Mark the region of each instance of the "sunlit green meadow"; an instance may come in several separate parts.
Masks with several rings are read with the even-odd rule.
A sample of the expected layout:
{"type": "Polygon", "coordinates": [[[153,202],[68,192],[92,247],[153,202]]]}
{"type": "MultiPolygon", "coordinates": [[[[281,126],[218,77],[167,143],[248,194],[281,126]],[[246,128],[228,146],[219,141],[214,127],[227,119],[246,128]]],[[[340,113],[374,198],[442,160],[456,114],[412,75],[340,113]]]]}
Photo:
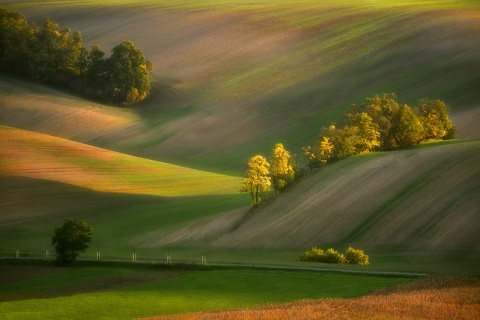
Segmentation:
{"type": "Polygon", "coordinates": [[[9,175],[50,180],[69,184],[99,192],[116,192],[128,194],[139,194],[174,197],[179,196],[193,196],[213,194],[234,194],[238,193],[241,178],[216,174],[118,153],[42,134],[1,126],[0,131],[5,142],[1,152],[2,161],[0,171],[1,175],[9,175]]]}
{"type": "MultiPolygon", "coordinates": [[[[157,315],[251,307],[304,299],[353,297],[368,293],[377,288],[389,286],[412,280],[410,278],[352,275],[329,273],[239,269],[192,271],[187,272],[144,269],[124,269],[105,267],[80,267],[22,282],[0,285],[2,294],[1,311],[8,319],[56,319],[60,318],[79,319],[91,318],[102,319],[130,319],[157,315]],[[16,301],[4,301],[23,294],[27,294],[26,300],[16,301]],[[124,284],[116,288],[114,282],[123,279],[124,284]],[[58,297],[45,299],[35,297],[53,295],[58,297]],[[74,293],[82,290],[81,283],[86,293],[74,293]],[[136,278],[137,283],[128,281],[136,278]]],[[[9,267],[0,267],[5,271],[9,267]]]]}

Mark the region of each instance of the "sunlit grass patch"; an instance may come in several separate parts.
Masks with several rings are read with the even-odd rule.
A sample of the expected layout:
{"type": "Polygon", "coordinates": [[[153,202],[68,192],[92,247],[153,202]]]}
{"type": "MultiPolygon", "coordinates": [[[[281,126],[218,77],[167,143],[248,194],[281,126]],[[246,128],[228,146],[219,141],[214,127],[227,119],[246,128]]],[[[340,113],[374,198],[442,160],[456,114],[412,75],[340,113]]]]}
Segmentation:
{"type": "MultiPolygon", "coordinates": [[[[104,292],[97,292],[92,288],[91,292],[45,300],[35,299],[2,303],[2,310],[11,320],[27,316],[33,319],[60,318],[83,319],[87,316],[102,318],[129,319],[156,315],[250,307],[302,299],[351,297],[361,295],[380,287],[386,287],[411,280],[407,278],[397,278],[297,271],[284,271],[237,269],[226,269],[224,270],[196,271],[183,272],[166,279],[152,279],[151,283],[137,285],[127,281],[127,287],[118,286],[104,292]]],[[[125,274],[114,269],[105,269],[112,271],[110,276],[98,268],[94,273],[98,276],[97,281],[102,282],[102,271],[104,279],[123,279],[138,278],[141,283],[141,278],[154,276],[152,271],[138,270],[125,274]]],[[[44,280],[31,280],[30,283],[41,282],[46,290],[60,278],[74,277],[83,271],[73,269],[61,274],[53,275],[44,280]]],[[[29,281],[17,284],[18,288],[27,288],[29,281]]],[[[160,274],[166,271],[156,270],[160,274]]],[[[92,283],[92,276],[87,282],[92,283]]],[[[15,288],[15,283],[9,287],[15,288]]],[[[34,287],[39,290],[39,284],[34,287]]],[[[76,287],[72,282],[71,287],[76,287]]]]}
{"type": "Polygon", "coordinates": [[[166,196],[187,196],[217,194],[233,194],[238,193],[241,178],[216,174],[113,152],[106,150],[54,137],[17,129],[5,127],[0,127],[0,131],[4,142],[1,149],[2,161],[1,174],[49,180],[75,185],[97,191],[166,196]]]}

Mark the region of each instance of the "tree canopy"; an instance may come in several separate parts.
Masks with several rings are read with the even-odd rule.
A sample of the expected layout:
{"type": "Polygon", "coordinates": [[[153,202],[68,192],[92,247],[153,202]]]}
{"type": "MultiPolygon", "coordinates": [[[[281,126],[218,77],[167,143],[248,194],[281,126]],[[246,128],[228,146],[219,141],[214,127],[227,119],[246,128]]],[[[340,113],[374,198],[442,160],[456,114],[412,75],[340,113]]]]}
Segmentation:
{"type": "Polygon", "coordinates": [[[292,165],[292,158],[290,154],[284,147],[282,143],[277,143],[274,148],[271,163],[271,176],[272,184],[274,189],[277,194],[286,188],[295,178],[295,173],[294,169],[292,165]]]}
{"type": "Polygon", "coordinates": [[[448,115],[448,107],[443,101],[422,99],[416,108],[412,108],[405,104],[399,104],[394,93],[378,95],[366,99],[366,103],[362,105],[353,105],[338,124],[333,124],[328,127],[322,128],[319,140],[314,146],[303,148],[309,168],[318,167],[325,164],[330,160],[337,160],[361,153],[375,151],[391,150],[413,146],[425,140],[434,139],[451,139],[455,137],[456,131],[448,115]]]}
{"type": "Polygon", "coordinates": [[[258,206],[261,200],[261,196],[268,190],[271,185],[270,170],[269,172],[270,165],[265,157],[260,155],[256,155],[249,160],[247,169],[243,183],[242,191],[250,194],[252,199],[253,206],[256,207],[258,206]]]}
{"type": "Polygon", "coordinates": [[[70,90],[85,97],[108,103],[119,105],[129,105],[144,99],[150,93],[152,64],[131,41],[125,41],[114,47],[109,58],[105,58],[105,54],[98,45],[93,45],[90,51],[82,46],[82,35],[78,32],[74,32],[68,27],[62,29],[55,21],[45,18],[41,27],[29,25],[24,16],[14,11],[0,7],[0,71],[24,77],[61,88],[70,90]]]}
{"type": "Polygon", "coordinates": [[[55,248],[56,254],[56,261],[58,265],[63,265],[75,263],[76,259],[80,253],[84,252],[89,246],[93,232],[93,228],[85,221],[81,221],[66,219],[61,227],[55,229],[55,233],[52,239],[52,244],[55,248]]]}
{"type": "Polygon", "coordinates": [[[149,74],[152,68],[151,63],[145,58],[140,50],[130,41],[125,41],[111,49],[112,53],[110,57],[106,62],[106,66],[109,80],[109,91],[108,95],[113,103],[124,103],[129,104],[143,100],[147,95],[150,89],[151,78],[149,74]]]}
{"type": "Polygon", "coordinates": [[[297,174],[297,167],[296,158],[287,151],[282,143],[276,143],[269,161],[262,155],[257,155],[251,158],[248,163],[248,168],[246,171],[241,191],[251,195],[253,206],[257,208],[263,198],[261,197],[271,193],[271,186],[276,195],[277,194],[283,191],[291,184],[295,181],[297,174]]]}

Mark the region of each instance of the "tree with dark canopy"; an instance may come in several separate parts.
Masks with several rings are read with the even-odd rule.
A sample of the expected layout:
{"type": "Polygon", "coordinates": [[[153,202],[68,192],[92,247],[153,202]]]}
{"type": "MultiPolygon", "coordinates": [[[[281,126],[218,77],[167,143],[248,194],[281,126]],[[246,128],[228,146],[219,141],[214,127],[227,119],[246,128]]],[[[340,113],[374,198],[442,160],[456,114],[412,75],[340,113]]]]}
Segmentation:
{"type": "Polygon", "coordinates": [[[52,239],[52,244],[55,248],[56,254],[56,263],[59,265],[64,265],[75,264],[77,258],[79,254],[84,252],[88,248],[91,241],[91,236],[93,233],[92,227],[85,221],[81,221],[66,219],[61,227],[55,229],[55,234],[52,239]]]}

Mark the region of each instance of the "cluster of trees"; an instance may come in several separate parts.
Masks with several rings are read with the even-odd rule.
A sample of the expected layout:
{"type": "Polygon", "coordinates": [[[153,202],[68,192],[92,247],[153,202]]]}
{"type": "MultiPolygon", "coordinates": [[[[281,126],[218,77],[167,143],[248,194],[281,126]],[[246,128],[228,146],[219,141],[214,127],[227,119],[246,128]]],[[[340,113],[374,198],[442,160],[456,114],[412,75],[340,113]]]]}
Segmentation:
{"type": "Polygon", "coordinates": [[[298,261],[309,262],[333,263],[340,264],[346,264],[369,265],[369,257],[361,250],[350,247],[346,250],[345,254],[339,253],[336,249],[330,248],[325,251],[314,246],[311,250],[304,253],[300,255],[297,259],[298,261]]]}
{"type": "Polygon", "coordinates": [[[246,172],[241,191],[251,195],[253,206],[257,207],[265,194],[271,191],[271,187],[276,195],[284,190],[295,180],[297,165],[294,157],[284,147],[282,143],[277,143],[274,148],[273,153],[270,159],[270,163],[263,155],[257,155],[251,158],[248,163],[248,168],[246,172]]]}
{"type": "Polygon", "coordinates": [[[314,147],[309,146],[303,149],[310,168],[320,167],[329,161],[342,159],[356,154],[374,151],[391,150],[409,147],[428,139],[455,139],[456,129],[449,118],[447,105],[442,100],[421,100],[416,108],[412,108],[405,104],[398,104],[395,94],[385,94],[367,99],[364,105],[353,105],[340,122],[323,128],[319,139],[314,147]]]}
{"type": "Polygon", "coordinates": [[[74,32],[68,27],[63,29],[51,19],[45,18],[41,27],[28,23],[23,15],[12,10],[0,7],[0,71],[23,77],[72,91],[83,96],[103,102],[121,105],[127,105],[140,101],[146,97],[150,90],[152,65],[131,41],[125,41],[113,48],[109,58],[105,58],[105,54],[97,44],[89,50],[82,46],[82,37],[80,32],[74,32]]]}
{"type": "MultiPolygon", "coordinates": [[[[397,102],[395,94],[391,93],[367,98],[365,104],[352,106],[339,123],[322,128],[319,139],[313,147],[309,146],[303,149],[308,169],[319,168],[327,163],[365,152],[391,150],[409,147],[426,140],[435,139],[455,139],[456,130],[451,121],[448,114],[448,106],[442,100],[421,100],[416,108],[412,108],[405,104],[401,105],[397,102]]],[[[257,208],[263,196],[268,194],[273,190],[277,194],[286,189],[304,170],[299,169],[295,158],[284,148],[283,144],[279,143],[275,146],[270,162],[260,154],[250,158],[241,191],[251,194],[253,206],[257,208]]]]}

